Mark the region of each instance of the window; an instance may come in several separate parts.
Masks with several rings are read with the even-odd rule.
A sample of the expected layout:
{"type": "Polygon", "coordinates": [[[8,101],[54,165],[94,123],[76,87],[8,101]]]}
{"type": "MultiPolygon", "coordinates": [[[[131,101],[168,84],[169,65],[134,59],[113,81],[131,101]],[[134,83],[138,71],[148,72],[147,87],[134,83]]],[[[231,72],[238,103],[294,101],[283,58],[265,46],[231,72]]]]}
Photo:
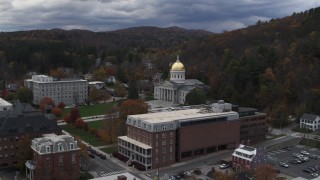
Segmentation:
{"type": "Polygon", "coordinates": [[[58,146],[58,151],[63,151],[63,147],[61,143],[59,143],[58,146]]]}
{"type": "Polygon", "coordinates": [[[76,154],[72,154],[72,164],[75,164],[76,162],[75,157],[76,159],[76,154]]]}
{"type": "Polygon", "coordinates": [[[63,165],[63,160],[64,156],[59,156],[59,165],[63,165]]]}
{"type": "Polygon", "coordinates": [[[51,150],[50,146],[46,146],[46,152],[49,153],[51,152],[51,150]]]}
{"type": "Polygon", "coordinates": [[[50,167],[50,158],[48,158],[47,157],[46,162],[47,167],[50,167]]]}
{"type": "Polygon", "coordinates": [[[162,143],[162,145],[166,145],[166,140],[163,140],[162,143]]]}
{"type": "Polygon", "coordinates": [[[72,143],[70,143],[70,149],[74,149],[74,144],[72,143]]]}
{"type": "Polygon", "coordinates": [[[163,147],[162,150],[163,153],[166,153],[166,147],[163,147]]]}

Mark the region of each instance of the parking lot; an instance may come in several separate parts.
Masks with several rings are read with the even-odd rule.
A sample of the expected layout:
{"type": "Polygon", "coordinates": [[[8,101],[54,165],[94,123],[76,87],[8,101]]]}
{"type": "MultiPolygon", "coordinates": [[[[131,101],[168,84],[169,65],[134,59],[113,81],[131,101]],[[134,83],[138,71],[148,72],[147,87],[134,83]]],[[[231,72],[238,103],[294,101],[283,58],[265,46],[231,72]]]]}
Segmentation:
{"type": "Polygon", "coordinates": [[[295,145],[297,146],[290,147],[286,149],[279,149],[268,152],[267,151],[268,157],[268,162],[272,163],[278,169],[283,173],[288,174],[295,177],[303,177],[307,179],[316,178],[310,174],[315,173],[320,174],[320,150],[316,148],[312,148],[306,147],[302,145],[295,145]],[[298,158],[293,156],[293,154],[298,155],[296,154],[301,154],[301,151],[305,151],[310,154],[308,155],[304,155],[301,157],[309,157],[309,158],[310,159],[305,162],[296,162],[295,160],[300,159],[298,158]],[[308,168],[313,167],[314,172],[304,172],[303,170],[308,168]],[[280,162],[283,162],[288,165],[288,167],[282,166],[281,167],[280,162]],[[308,156],[312,155],[317,155],[312,157],[308,156]]]}

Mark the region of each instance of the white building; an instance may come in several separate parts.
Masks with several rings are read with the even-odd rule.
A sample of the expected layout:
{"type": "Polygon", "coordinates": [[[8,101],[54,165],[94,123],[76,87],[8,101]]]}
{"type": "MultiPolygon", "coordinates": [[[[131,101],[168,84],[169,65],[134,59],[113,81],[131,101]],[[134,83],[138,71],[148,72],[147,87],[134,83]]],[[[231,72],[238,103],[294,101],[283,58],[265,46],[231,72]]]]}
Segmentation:
{"type": "Polygon", "coordinates": [[[240,144],[238,148],[236,149],[232,155],[232,165],[236,170],[237,171],[241,171],[244,169],[248,170],[255,169],[260,166],[267,163],[267,154],[264,148],[262,148],[258,149],[253,147],[240,144]]]}
{"type": "Polygon", "coordinates": [[[12,104],[8,102],[1,98],[0,99],[0,117],[7,116],[10,112],[10,111],[12,108],[12,104]]]}
{"type": "Polygon", "coordinates": [[[197,87],[202,89],[206,86],[202,82],[196,79],[185,79],[185,70],[184,66],[180,61],[178,55],[176,62],[171,66],[170,75],[170,80],[154,84],[154,98],[158,100],[168,101],[173,103],[174,104],[184,104],[185,102],[186,95],[192,90],[197,87]]]}
{"type": "Polygon", "coordinates": [[[314,131],[318,129],[320,129],[320,117],[317,115],[311,114],[307,114],[305,113],[301,116],[300,121],[300,128],[304,128],[314,131]]]}
{"type": "Polygon", "coordinates": [[[77,79],[73,78],[69,79],[54,80],[55,78],[44,75],[33,75],[31,79],[25,80],[25,85],[32,90],[33,94],[33,104],[39,104],[40,100],[44,97],[49,97],[53,99],[57,103],[62,102],[68,105],[77,104],[81,104],[85,103],[88,97],[88,84],[87,80],[77,79]]]}

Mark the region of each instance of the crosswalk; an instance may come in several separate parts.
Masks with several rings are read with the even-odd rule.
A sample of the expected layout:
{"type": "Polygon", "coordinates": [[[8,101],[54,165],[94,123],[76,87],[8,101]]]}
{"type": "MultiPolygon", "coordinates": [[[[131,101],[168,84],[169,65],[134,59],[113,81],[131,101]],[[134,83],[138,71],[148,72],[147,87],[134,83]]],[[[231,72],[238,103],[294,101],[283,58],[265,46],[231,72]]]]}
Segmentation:
{"type": "Polygon", "coordinates": [[[117,171],[106,173],[99,175],[102,177],[109,176],[113,175],[120,174],[127,172],[126,170],[121,170],[123,171],[117,171]]]}

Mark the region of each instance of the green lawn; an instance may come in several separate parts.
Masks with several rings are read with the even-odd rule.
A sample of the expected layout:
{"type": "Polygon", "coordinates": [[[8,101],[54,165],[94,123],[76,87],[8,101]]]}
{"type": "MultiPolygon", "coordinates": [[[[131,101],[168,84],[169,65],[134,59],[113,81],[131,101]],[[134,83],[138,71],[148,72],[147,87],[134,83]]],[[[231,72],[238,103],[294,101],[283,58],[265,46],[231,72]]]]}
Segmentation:
{"type": "MultiPolygon", "coordinates": [[[[69,133],[74,136],[77,136],[84,141],[94,146],[99,146],[106,145],[106,143],[102,141],[102,139],[93,135],[92,136],[89,132],[82,130],[84,129],[78,129],[74,126],[70,125],[62,125],[61,128],[69,133]]],[[[91,127],[91,122],[88,123],[89,127],[91,127]]],[[[95,123],[94,125],[96,125],[95,123]]]]}
{"type": "MultiPolygon", "coordinates": [[[[107,102],[109,103],[97,104],[96,104],[88,106],[79,106],[79,109],[81,117],[85,117],[89,116],[100,115],[106,114],[107,111],[117,103],[118,102],[107,102]]],[[[67,114],[69,114],[71,110],[71,108],[66,108],[63,110],[62,117],[63,117],[67,114]]]]}
{"type": "Polygon", "coordinates": [[[88,124],[89,128],[93,128],[98,130],[98,129],[102,127],[105,121],[103,120],[99,120],[101,121],[94,121],[88,122],[88,124]]]}
{"type": "Polygon", "coordinates": [[[113,152],[118,150],[118,147],[115,143],[115,145],[111,147],[102,148],[99,150],[101,150],[108,154],[112,154],[113,152]]]}

